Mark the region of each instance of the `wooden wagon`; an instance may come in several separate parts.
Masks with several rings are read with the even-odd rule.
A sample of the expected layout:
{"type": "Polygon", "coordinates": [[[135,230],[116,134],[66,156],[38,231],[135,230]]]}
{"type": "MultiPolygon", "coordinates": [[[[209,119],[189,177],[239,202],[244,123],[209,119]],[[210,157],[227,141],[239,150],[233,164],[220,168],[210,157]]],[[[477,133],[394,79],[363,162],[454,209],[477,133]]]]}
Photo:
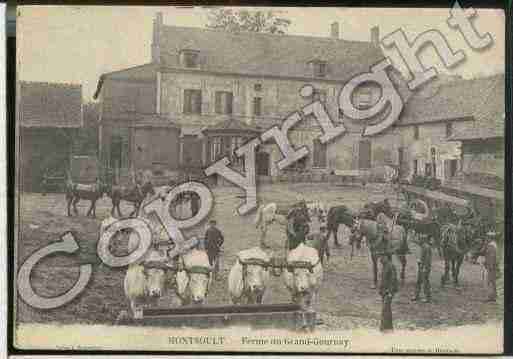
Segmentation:
{"type": "Polygon", "coordinates": [[[471,209],[471,202],[461,198],[443,193],[445,192],[431,190],[424,188],[408,185],[403,185],[400,187],[400,191],[405,197],[405,199],[409,207],[413,206],[414,202],[419,200],[425,203],[428,206],[429,212],[435,208],[439,208],[443,205],[449,206],[455,212],[462,215],[469,215],[468,210],[471,209]]]}

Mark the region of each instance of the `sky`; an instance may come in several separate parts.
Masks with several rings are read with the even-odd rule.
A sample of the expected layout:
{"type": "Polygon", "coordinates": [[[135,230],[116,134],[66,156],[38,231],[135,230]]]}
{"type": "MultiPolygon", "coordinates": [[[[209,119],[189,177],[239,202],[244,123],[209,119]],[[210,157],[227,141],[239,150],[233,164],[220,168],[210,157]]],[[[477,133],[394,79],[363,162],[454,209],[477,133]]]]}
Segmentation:
{"type": "MultiPolygon", "coordinates": [[[[18,72],[20,80],[73,83],[82,84],[84,101],[90,101],[94,93],[100,74],[150,62],[153,18],[157,12],[162,12],[165,25],[205,27],[208,9],[204,7],[167,7],[69,6],[65,7],[51,6],[20,6],[17,20],[18,72]]],[[[450,71],[445,70],[441,61],[436,58],[434,50],[429,48],[423,51],[420,57],[427,65],[434,64],[438,70],[470,78],[504,72],[505,46],[505,16],[501,10],[489,9],[478,9],[473,21],[476,28],[481,34],[488,32],[494,40],[493,45],[484,51],[476,52],[470,49],[459,32],[449,28],[446,21],[449,16],[449,9],[331,8],[272,8],[292,23],[286,32],[291,35],[303,35],[321,37],[329,36],[330,24],[336,21],[340,23],[340,37],[347,40],[369,41],[371,27],[379,25],[381,37],[401,28],[410,40],[426,30],[436,29],[445,35],[454,51],[460,49],[465,52],[466,60],[450,71]]],[[[382,49],[400,71],[406,73],[404,66],[395,50],[382,49]]]]}

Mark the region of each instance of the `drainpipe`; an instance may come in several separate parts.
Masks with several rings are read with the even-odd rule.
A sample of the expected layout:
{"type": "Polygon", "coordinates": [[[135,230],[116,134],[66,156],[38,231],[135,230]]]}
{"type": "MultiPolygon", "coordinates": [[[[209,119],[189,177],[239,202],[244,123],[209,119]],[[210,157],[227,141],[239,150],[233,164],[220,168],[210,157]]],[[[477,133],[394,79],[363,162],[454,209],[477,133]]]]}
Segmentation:
{"type": "Polygon", "coordinates": [[[159,116],[161,113],[161,77],[162,75],[160,71],[157,71],[156,76],[156,112],[159,116]]]}

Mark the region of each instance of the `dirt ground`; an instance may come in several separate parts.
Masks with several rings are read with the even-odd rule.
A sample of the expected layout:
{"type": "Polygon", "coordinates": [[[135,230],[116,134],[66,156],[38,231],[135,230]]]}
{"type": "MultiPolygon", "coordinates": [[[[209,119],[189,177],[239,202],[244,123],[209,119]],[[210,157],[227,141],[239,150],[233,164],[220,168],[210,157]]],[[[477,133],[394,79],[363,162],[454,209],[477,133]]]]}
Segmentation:
{"type": "MultiPolygon", "coordinates": [[[[102,264],[96,253],[96,248],[100,221],[108,216],[110,209],[110,199],[105,197],[98,202],[97,219],[85,218],[88,202],[79,203],[80,216],[66,217],[64,194],[50,194],[22,193],[20,201],[20,229],[18,241],[18,263],[22,263],[35,251],[59,239],[59,235],[68,230],[74,230],[77,236],[80,249],[75,255],[56,255],[43,259],[34,269],[31,277],[33,289],[42,296],[55,296],[68,290],[78,278],[78,264],[93,263],[93,276],[87,288],[71,302],[60,308],[49,310],[33,309],[18,298],[16,317],[18,322],[58,323],[113,323],[120,311],[128,309],[128,303],[124,296],[123,287],[124,269],[114,269],[102,264]]],[[[503,320],[503,280],[499,279],[499,299],[497,304],[483,303],[486,288],[480,266],[465,262],[462,267],[459,288],[448,285],[444,290],[440,286],[443,264],[435,254],[431,279],[434,302],[430,304],[414,303],[410,301],[415,285],[416,265],[413,257],[408,259],[405,282],[393,302],[394,321],[397,328],[436,328],[503,320]]],[[[332,256],[331,260],[325,269],[318,312],[324,323],[318,329],[349,329],[363,326],[376,328],[379,324],[381,300],[376,290],[371,288],[372,280],[370,261],[366,247],[351,260],[349,245],[344,237],[342,248],[335,248],[330,241],[332,256]]],[[[243,217],[234,214],[236,209],[242,202],[242,191],[234,188],[214,188],[215,204],[214,215],[226,238],[222,260],[222,279],[213,283],[208,299],[209,304],[228,304],[227,275],[238,251],[258,245],[257,234],[253,224],[254,214],[243,217]]],[[[302,197],[309,201],[321,200],[329,204],[343,204],[354,209],[360,208],[369,201],[390,198],[393,206],[397,196],[389,188],[377,185],[369,185],[365,188],[359,187],[297,184],[260,186],[259,195],[263,202],[291,203],[302,197]]],[[[282,303],[291,300],[281,277],[273,277],[264,299],[265,303],[282,303]]],[[[271,227],[269,240],[275,252],[283,256],[284,228],[276,224],[271,227]]],[[[126,214],[130,207],[125,204],[122,208],[126,214]]],[[[338,235],[343,237],[342,228],[338,235]]]]}

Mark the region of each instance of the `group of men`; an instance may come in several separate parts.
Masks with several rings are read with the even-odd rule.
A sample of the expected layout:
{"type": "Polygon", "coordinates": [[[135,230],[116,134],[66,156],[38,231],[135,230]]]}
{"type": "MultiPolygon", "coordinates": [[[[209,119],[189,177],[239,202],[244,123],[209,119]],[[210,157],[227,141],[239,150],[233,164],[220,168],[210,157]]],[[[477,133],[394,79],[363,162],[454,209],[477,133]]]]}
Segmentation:
{"type": "MultiPolygon", "coordinates": [[[[393,297],[398,292],[398,283],[397,272],[392,260],[390,253],[385,252],[381,257],[382,269],[382,273],[379,292],[382,298],[382,312],[380,330],[384,332],[393,330],[393,325],[392,310],[391,306],[393,297]]],[[[415,293],[412,299],[413,302],[419,302],[422,290],[425,296],[423,303],[430,303],[432,299],[431,294],[430,278],[432,258],[432,245],[429,236],[420,234],[420,254],[417,259],[417,279],[415,293]]],[[[482,253],[484,260],[483,264],[487,274],[487,295],[484,302],[496,302],[497,298],[496,281],[498,273],[496,233],[490,230],[486,236],[484,250],[482,253]]]]}

